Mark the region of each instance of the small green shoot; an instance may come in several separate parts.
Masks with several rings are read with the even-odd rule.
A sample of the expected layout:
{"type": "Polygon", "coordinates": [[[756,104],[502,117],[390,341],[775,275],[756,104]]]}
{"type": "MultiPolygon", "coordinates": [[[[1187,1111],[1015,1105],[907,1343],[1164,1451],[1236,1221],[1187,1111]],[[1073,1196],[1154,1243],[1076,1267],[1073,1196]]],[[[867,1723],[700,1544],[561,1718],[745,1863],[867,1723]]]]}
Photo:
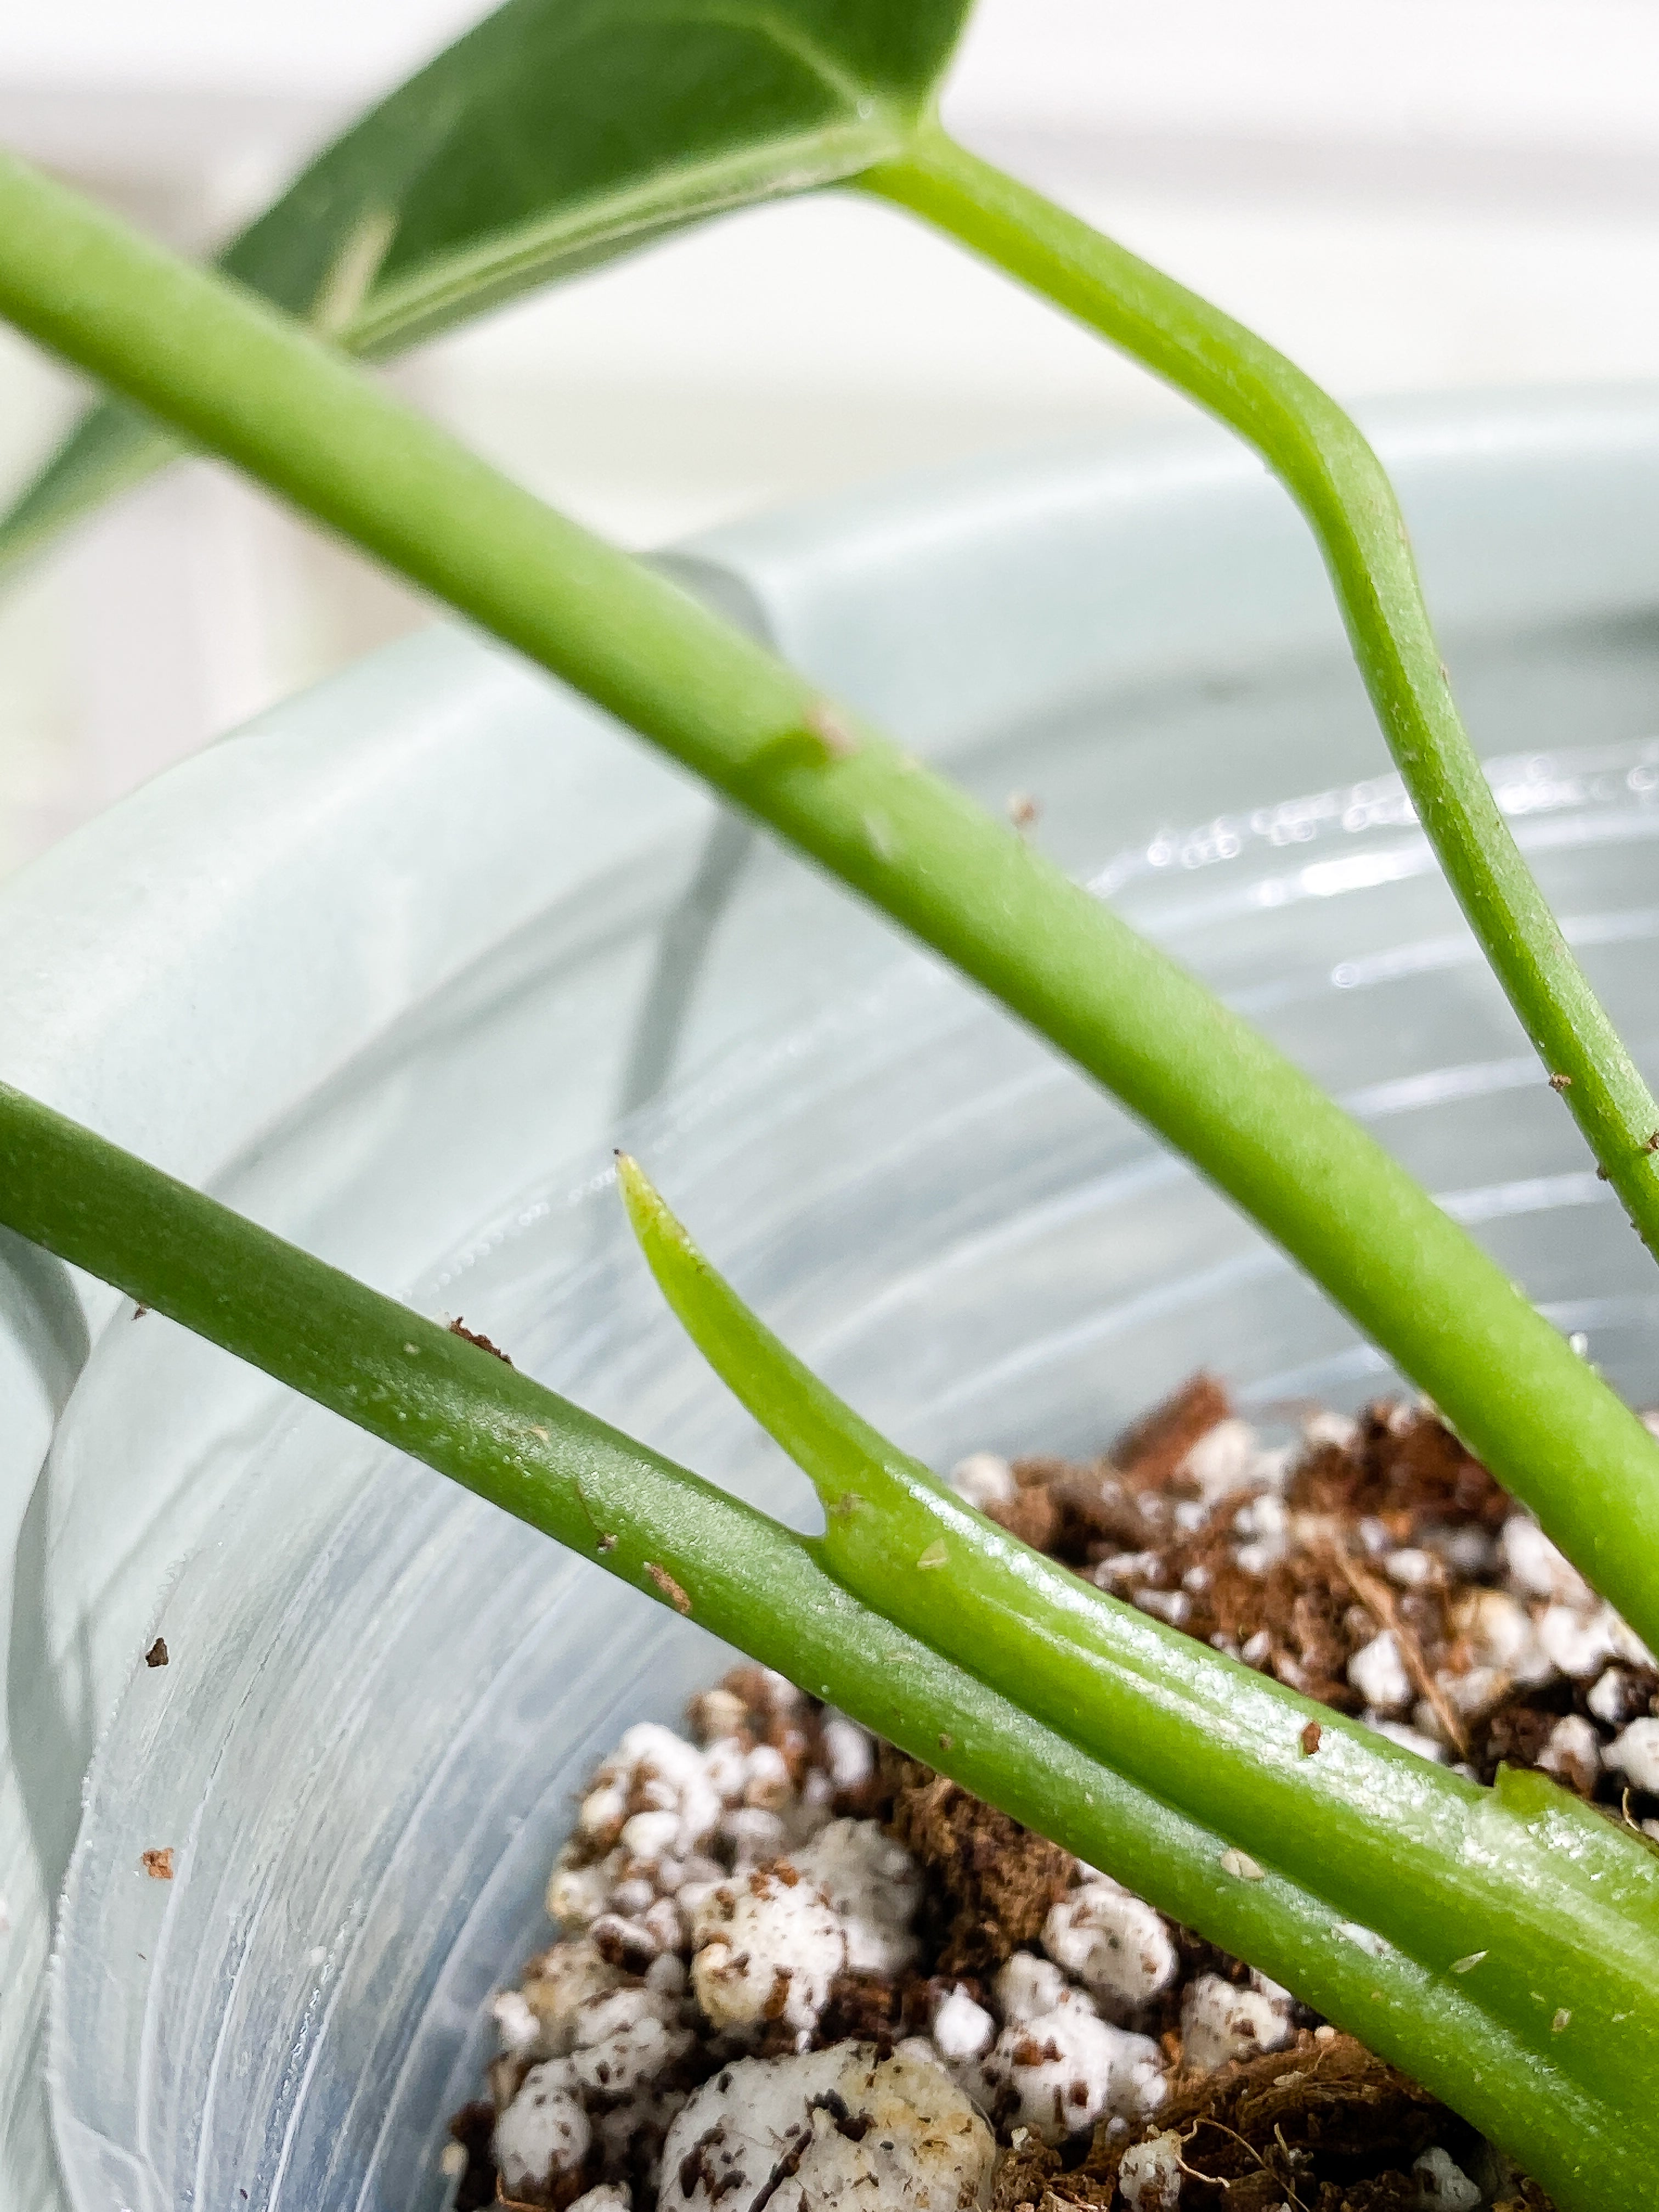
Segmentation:
{"type": "MultiPolygon", "coordinates": [[[[1430,1973],[1451,1974],[1478,1953],[1481,1967],[1459,1985],[1532,2059],[1573,2077],[1580,2096],[1632,2111],[1659,2058],[1659,1856],[1536,1773],[1486,1790],[1094,1588],[1012,1537],[864,1422],[771,1334],[702,1255],[634,1160],[622,1157],[618,1173],[631,1224],[665,1299],[717,1375],[812,1480],[826,1514],[817,1555],[850,1592],[983,1679],[1151,1796],[1226,1831],[1231,1844],[1325,1903],[1360,1941],[1379,1939],[1430,1973]],[[1316,1715],[1322,1727],[1316,1755],[1303,1756],[1302,1731],[1316,1715]],[[1565,2007],[1581,2034],[1564,2039],[1553,2023],[1565,2007]]],[[[1432,2087],[1434,2053],[1401,2062],[1432,2087]]],[[[1541,2175],[1547,2151],[1520,2154],[1541,2175]]]]}

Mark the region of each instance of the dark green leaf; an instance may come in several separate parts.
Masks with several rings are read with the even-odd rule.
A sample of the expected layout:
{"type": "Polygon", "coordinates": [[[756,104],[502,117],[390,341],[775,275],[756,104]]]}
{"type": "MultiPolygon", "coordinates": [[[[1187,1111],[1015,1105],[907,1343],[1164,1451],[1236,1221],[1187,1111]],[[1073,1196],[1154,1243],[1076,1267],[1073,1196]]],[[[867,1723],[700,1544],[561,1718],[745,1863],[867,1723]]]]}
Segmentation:
{"type": "MultiPolygon", "coordinates": [[[[383,358],[540,284],[590,268],[719,210],[837,182],[897,153],[924,111],[967,15],[968,0],[510,0],[313,161],[279,201],[227,248],[219,265],[259,293],[367,357],[383,358]]],[[[104,404],[88,415],[0,524],[0,564],[15,559],[179,450],[135,410],[104,404]]]]}

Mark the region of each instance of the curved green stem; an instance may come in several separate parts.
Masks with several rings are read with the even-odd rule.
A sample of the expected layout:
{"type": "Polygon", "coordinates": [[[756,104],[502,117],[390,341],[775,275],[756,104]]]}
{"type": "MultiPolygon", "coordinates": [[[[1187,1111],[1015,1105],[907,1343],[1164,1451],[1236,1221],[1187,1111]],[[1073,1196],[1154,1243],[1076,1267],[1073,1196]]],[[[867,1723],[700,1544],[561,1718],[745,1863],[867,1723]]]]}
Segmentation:
{"type": "Polygon", "coordinates": [[[818,1554],[852,1592],[973,1671],[1126,1778],[1187,1814],[1223,1826],[1249,1853],[1431,1970],[1478,1956],[1470,1980],[1479,2001],[1540,2060],[1553,2061],[1592,2095],[1633,2106],[1644,2100],[1659,2055],[1659,1855],[1580,1808],[1543,1777],[1528,1777],[1519,1798],[1479,1788],[1083,1582],[978,1514],[865,1423],[786,1350],[713,1269],[632,1161],[623,1161],[623,1193],[649,1264],[672,1307],[723,1381],[814,1482],[827,1514],[818,1554]],[[1304,1751],[1303,1731],[1316,1716],[1322,1735],[1312,1756],[1304,1751]]]}
{"type": "Polygon", "coordinates": [[[1351,418],[1309,377],[1242,324],[1035,191],[968,152],[933,126],[918,133],[902,158],[877,166],[857,180],[860,188],[914,212],[1085,323],[1239,432],[1283,481],[1304,512],[1324,554],[1355,654],[1386,738],[1420,819],[1471,925],[1543,1064],[1650,1250],[1659,1257],[1659,1107],[1582,970],[1510,832],[1462,722],[1428,614],[1404,521],[1385,471],[1351,418]]]}
{"type": "Polygon", "coordinates": [[[1659,1645],[1659,1443],[1420,1186],[1294,1065],[1187,973],[950,783],[921,767],[665,580],[550,510],[273,309],[161,249],[21,162],[0,156],[0,313],[566,680],[726,794],[974,979],[1113,1092],[1262,1225],[1435,1401],[1463,1438],[1650,1644],[1659,1645]]]}
{"type": "Polygon", "coordinates": [[[1652,2150],[1604,2096],[1588,2095],[1553,2051],[1540,2057],[1486,2008],[1467,1979],[1425,1969],[1408,1955],[1349,1941],[1327,1905],[1277,1874],[1239,1881],[1223,1864],[1230,1838],[1139,1789],[854,1596],[823,1571],[807,1540],[603,1423],[476,1346],[306,1254],[46,1108],[0,1084],[0,1221],[534,1526],[663,1605],[684,1605],[692,1621],[840,1707],[902,1748],[1126,1883],[1215,1942],[1252,1962],[1427,2083],[1529,2165],[1569,2212],[1633,2209],[1652,2150]]]}

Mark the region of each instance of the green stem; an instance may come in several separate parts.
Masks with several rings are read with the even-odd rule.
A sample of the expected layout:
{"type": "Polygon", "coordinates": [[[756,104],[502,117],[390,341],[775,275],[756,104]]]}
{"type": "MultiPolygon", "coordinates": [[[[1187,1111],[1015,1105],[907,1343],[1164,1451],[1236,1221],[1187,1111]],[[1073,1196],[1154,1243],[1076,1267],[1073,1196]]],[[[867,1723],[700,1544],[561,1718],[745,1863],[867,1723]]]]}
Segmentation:
{"type": "Polygon", "coordinates": [[[804,680],[656,574],[551,512],[288,319],[218,277],[182,262],[18,161],[0,157],[0,313],[575,686],[726,793],[999,998],[1125,1103],[1257,1220],[1440,1407],[1449,1422],[1648,1642],[1659,1645],[1659,1444],[1498,1268],[1395,1162],[1293,1065],[1188,975],[968,798],[825,701],[804,680]]]}
{"type": "Polygon", "coordinates": [[[852,1592],[975,1673],[1127,1778],[1184,1813],[1221,1825],[1254,1857],[1431,1969],[1478,1956],[1469,1975],[1480,2002],[1540,2060],[1557,2063],[1585,2092],[1635,2108],[1645,2102],[1659,2054],[1659,1856],[1535,1776],[1520,1805],[1419,1758],[1083,1582],[974,1510],[865,1423],[786,1350],[712,1268],[633,1161],[623,1161],[623,1193],[647,1260],[672,1309],[729,1389],[811,1479],[826,1510],[819,1556],[852,1592]],[[1318,1719],[1317,1749],[1306,1753],[1303,1731],[1318,1719]]]}
{"type": "Polygon", "coordinates": [[[840,1707],[901,1748],[1121,1880],[1214,1942],[1249,1960],[1429,2084],[1527,2162],[1568,2211],[1637,2204],[1639,2135],[1547,2052],[1542,2059],[1485,2008],[1468,1981],[1343,1938],[1328,1906],[1275,1874],[1243,1881],[1224,1869],[1228,1838],[1137,1788],[850,1595],[817,1563],[808,1542],[451,1333],[307,1255],[15,1091],[0,1085],[0,1221],[538,1528],[663,1605],[673,1596],[651,1571],[659,1567],[684,1595],[692,1621],[840,1707]]]}
{"type": "Polygon", "coordinates": [[[866,172],[859,187],[915,213],[1082,321],[1227,423],[1254,447],[1298,502],[1324,554],[1355,654],[1385,737],[1422,823],[1471,925],[1541,1060],[1650,1250],[1659,1257],[1659,1108],[1577,963],[1504,818],[1461,720],[1428,614],[1403,518],[1382,465],[1349,416],[1310,378],[1252,331],[1178,283],[930,127],[918,134],[903,157],[866,172]]]}

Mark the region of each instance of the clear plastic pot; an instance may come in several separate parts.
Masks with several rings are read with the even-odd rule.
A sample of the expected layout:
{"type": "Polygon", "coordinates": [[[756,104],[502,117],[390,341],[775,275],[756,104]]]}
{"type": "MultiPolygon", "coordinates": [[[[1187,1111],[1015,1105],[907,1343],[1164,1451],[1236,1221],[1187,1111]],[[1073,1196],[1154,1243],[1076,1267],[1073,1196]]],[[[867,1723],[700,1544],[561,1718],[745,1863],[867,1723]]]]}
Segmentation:
{"type": "MultiPolygon", "coordinates": [[[[668,1717],[722,1662],[706,1636],[328,1418],[291,1405],[152,1316],[105,1327],[62,1421],[53,1468],[70,1506],[58,1549],[151,1563],[142,1613],[123,1597],[125,1665],[93,1763],[59,1925],[49,2084],[65,2180],[79,2212],[210,2206],[416,2212],[440,2204],[443,2119],[477,2084],[487,1993],[543,1936],[541,1886],[583,1772],[629,1718],[668,1717]],[[153,1511],[171,1500],[176,1569],[163,1580],[153,1511]],[[171,1846],[174,1881],[146,1878],[141,1852],[171,1846]],[[171,1664],[138,1662],[158,1629],[171,1664]]],[[[1044,806],[1042,836],[1352,1103],[1636,1397],[1652,1395],[1659,1291],[1471,946],[1380,758],[1316,568],[1267,489],[1200,443],[1190,461],[1004,471],[970,560],[958,487],[715,545],[687,566],[991,794],[1029,789],[1044,806]],[[1090,645],[1083,554],[1119,578],[1111,649],[1090,645]]],[[[866,924],[838,944],[830,895],[766,854],[703,948],[700,1029],[667,1056],[680,1073],[633,1117],[594,1116],[639,1149],[700,1236],[775,1325],[878,1420],[936,1462],[969,1449],[1089,1448],[1201,1360],[1272,1420],[1313,1395],[1351,1404],[1384,1381],[1376,1360],[1252,1232],[1079,1078],[929,963],[866,924]]],[[[422,1310],[462,1314],[554,1384],[773,1509],[805,1516],[805,1490],[685,1349],[631,1251],[601,1145],[568,1153],[537,1121],[582,975],[599,1024],[617,910],[594,916],[586,962],[532,940],[441,981],[299,1101],[222,1180],[241,1200],[344,1256],[365,1249],[422,1310]],[[458,1184],[477,1224],[457,1242],[458,1184]]],[[[1639,1056],[1657,1060],[1650,986],[1659,763],[1649,715],[1658,647],[1636,491],[1659,441],[1628,409],[1615,436],[1603,414],[1418,425],[1413,515],[1430,562],[1447,564],[1448,653],[1512,815],[1639,1056]]]]}

